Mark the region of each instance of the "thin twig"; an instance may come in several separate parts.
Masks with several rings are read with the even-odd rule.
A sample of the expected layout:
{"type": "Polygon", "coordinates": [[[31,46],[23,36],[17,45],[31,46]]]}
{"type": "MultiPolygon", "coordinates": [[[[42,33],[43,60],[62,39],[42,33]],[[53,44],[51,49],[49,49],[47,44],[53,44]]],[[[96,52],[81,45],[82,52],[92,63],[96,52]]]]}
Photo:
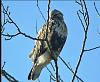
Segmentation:
{"type": "MultiPolygon", "coordinates": [[[[63,58],[59,56],[59,57],[61,60],[65,65],[71,72],[73,75],[74,73],[74,72],[64,60],[63,58]]],[[[80,80],[82,82],[84,82],[80,77],[76,75],[76,78],[80,80]]]]}
{"type": "Polygon", "coordinates": [[[50,6],[50,0],[48,0],[48,14],[47,25],[46,34],[46,38],[47,40],[48,32],[49,22],[49,18],[50,6]]]}
{"type": "Polygon", "coordinates": [[[42,39],[34,38],[22,32],[19,32],[15,34],[11,34],[13,35],[6,33],[8,34],[4,34],[2,33],[3,36],[7,36],[9,38],[5,38],[5,40],[10,40],[15,37],[19,35],[22,35],[30,39],[35,40],[45,41],[45,39],[42,39]]]}
{"type": "Polygon", "coordinates": [[[78,11],[77,10],[77,14],[80,21],[82,25],[84,31],[85,33],[85,27],[81,19],[78,11]]]}
{"type": "Polygon", "coordinates": [[[38,0],[37,1],[37,6],[39,11],[45,22],[46,22],[46,20],[38,4],[38,0]]]}
{"type": "Polygon", "coordinates": [[[76,0],[75,1],[76,3],[80,5],[82,4],[80,3],[76,0]]]}
{"type": "Polygon", "coordinates": [[[37,19],[36,22],[36,34],[38,34],[37,27],[37,19]]]}
{"type": "Polygon", "coordinates": [[[57,60],[54,60],[56,69],[56,82],[59,82],[58,75],[58,69],[57,60]]]}
{"type": "Polygon", "coordinates": [[[47,69],[51,75],[52,77],[53,75],[53,78],[57,79],[55,77],[48,67],[46,66],[47,69]]]}
{"type": "MultiPolygon", "coordinates": [[[[10,17],[10,13],[8,13],[8,8],[6,9],[4,7],[2,3],[3,10],[5,11],[3,12],[5,15],[7,15],[8,18],[7,20],[7,22],[11,24],[14,24],[15,27],[17,28],[17,31],[19,31],[16,34],[13,34],[12,35],[7,33],[7,34],[2,33],[2,35],[8,37],[8,38],[5,38],[5,40],[11,40],[14,37],[18,36],[18,35],[22,35],[30,39],[32,39],[32,40],[41,40],[41,41],[46,41],[50,49],[50,46],[47,37],[48,36],[48,26],[49,26],[49,11],[50,11],[50,0],[49,0],[49,3],[48,3],[48,20],[47,20],[47,29],[46,29],[47,31],[46,31],[46,39],[37,39],[37,38],[34,38],[28,35],[26,33],[24,33],[20,29],[17,24],[12,20],[12,18],[10,17]],[[10,19],[8,20],[8,19],[10,19]]],[[[56,67],[56,80],[57,80],[57,82],[58,82],[58,66],[57,66],[57,60],[55,61],[55,67],[56,67]]],[[[42,16],[44,19],[46,21],[38,5],[38,0],[37,0],[37,6],[42,16]]],[[[51,49],[50,50],[52,54],[54,53],[52,51],[51,49]]]]}
{"type": "MultiPolygon", "coordinates": [[[[48,41],[47,36],[48,38],[48,32],[49,22],[49,18],[50,6],[51,1],[49,0],[48,3],[48,16],[47,23],[46,36],[46,41],[50,51],[53,56],[54,54],[54,53],[51,48],[48,41]]],[[[56,72],[56,82],[59,82],[58,77],[58,69],[57,60],[54,59],[52,55],[52,59],[53,58],[55,64],[56,72]]]]}
{"type": "Polygon", "coordinates": [[[4,63],[2,67],[2,71],[4,67],[6,62],[4,60],[4,63]]]}
{"type": "Polygon", "coordinates": [[[100,46],[98,46],[93,48],[87,49],[83,50],[85,51],[89,51],[94,50],[98,48],[100,48],[100,46]]]}
{"type": "MultiPolygon", "coordinates": [[[[47,25],[46,34],[46,41],[49,48],[52,55],[52,59],[54,60],[56,71],[56,82],[59,82],[58,77],[58,70],[57,59],[56,61],[53,57],[54,53],[51,48],[50,46],[47,38],[48,34],[48,26],[49,22],[48,23],[47,21],[47,25]]],[[[49,7],[48,9],[48,14],[49,12],[49,7]]],[[[49,21],[49,16],[48,17],[48,21],[49,21]]],[[[50,1],[51,0],[49,0],[49,1],[50,1]]]]}
{"type": "Polygon", "coordinates": [[[53,80],[54,81],[56,81],[50,74],[50,82],[53,80]]]}
{"type": "Polygon", "coordinates": [[[14,37],[19,36],[17,35],[22,35],[30,39],[35,40],[45,41],[45,39],[41,39],[30,37],[32,36],[25,34],[27,33],[22,32],[18,26],[13,20],[7,12],[8,12],[4,7],[2,3],[2,6],[5,13],[3,14],[6,14],[8,17],[10,21],[7,22],[14,24],[17,29],[18,32],[16,34],[12,34],[12,35],[7,33],[7,34],[2,33],[1,35],[8,37],[9,38],[5,38],[5,40],[10,40],[14,37]]]}
{"type": "Polygon", "coordinates": [[[100,14],[96,6],[95,1],[94,3],[94,7],[99,17],[100,17],[100,14]]]}
{"type": "MultiPolygon", "coordinates": [[[[71,66],[69,61],[68,63],[69,65],[71,70],[73,71],[72,67],[71,66]]],[[[79,82],[80,79],[77,78],[77,82],[79,82]]]]}
{"type": "Polygon", "coordinates": [[[18,82],[14,77],[9,74],[4,70],[1,70],[1,75],[5,77],[9,82],[18,82]]]}
{"type": "Polygon", "coordinates": [[[53,71],[55,71],[55,69],[51,61],[50,63],[51,67],[52,65],[53,71]]]}
{"type": "Polygon", "coordinates": [[[81,8],[82,6],[82,12],[85,14],[87,14],[87,22],[85,19],[85,15],[83,15],[86,26],[85,34],[84,37],[83,41],[82,48],[78,62],[75,70],[74,76],[72,77],[72,81],[70,82],[74,82],[75,78],[77,72],[82,59],[84,51],[87,38],[87,34],[89,25],[89,17],[86,5],[85,1],[83,0],[80,0],[81,4],[82,3],[81,8]],[[84,5],[84,10],[83,8],[84,5]],[[83,3],[81,2],[83,1],[83,3]]]}

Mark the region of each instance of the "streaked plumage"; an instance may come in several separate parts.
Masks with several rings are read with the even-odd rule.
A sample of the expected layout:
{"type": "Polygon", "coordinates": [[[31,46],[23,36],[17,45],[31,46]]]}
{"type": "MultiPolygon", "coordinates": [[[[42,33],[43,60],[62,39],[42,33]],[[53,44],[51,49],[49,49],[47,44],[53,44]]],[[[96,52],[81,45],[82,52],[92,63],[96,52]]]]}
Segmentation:
{"type": "MultiPolygon", "coordinates": [[[[52,50],[54,54],[52,55],[56,60],[59,55],[65,43],[67,36],[67,28],[63,18],[63,14],[59,11],[55,9],[56,10],[51,11],[49,16],[49,20],[48,35],[47,37],[50,47],[52,50]]],[[[35,45],[30,55],[29,54],[29,58],[31,58],[33,63],[33,66],[29,74],[28,79],[29,80],[36,80],[39,76],[41,72],[42,69],[48,64],[49,64],[52,59],[51,54],[46,41],[42,41],[36,40],[35,45]]],[[[38,33],[37,38],[41,39],[45,39],[46,35],[47,23],[43,25],[43,26],[38,33]]]]}

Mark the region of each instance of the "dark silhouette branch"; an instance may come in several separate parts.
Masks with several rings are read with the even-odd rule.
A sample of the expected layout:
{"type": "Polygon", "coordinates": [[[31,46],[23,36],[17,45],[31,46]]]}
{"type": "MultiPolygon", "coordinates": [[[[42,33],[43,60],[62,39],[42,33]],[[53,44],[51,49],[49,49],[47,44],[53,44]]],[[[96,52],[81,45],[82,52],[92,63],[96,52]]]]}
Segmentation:
{"type": "MultiPolygon", "coordinates": [[[[83,42],[81,51],[79,59],[75,70],[74,75],[72,78],[72,81],[70,82],[74,82],[75,78],[76,75],[80,64],[83,56],[86,42],[87,38],[87,36],[89,25],[89,17],[86,5],[85,0],[80,0],[81,5],[80,5],[82,9],[79,11],[83,12],[81,13],[83,16],[84,21],[85,25],[85,29],[83,42]]],[[[82,19],[81,18],[81,20],[82,20],[82,19]]]]}
{"type": "Polygon", "coordinates": [[[46,66],[47,69],[53,78],[56,79],[55,77],[48,67],[46,66]]]}
{"type": "Polygon", "coordinates": [[[7,37],[9,37],[4,39],[6,40],[10,40],[15,37],[19,35],[23,35],[23,36],[33,40],[36,40],[45,41],[45,39],[42,39],[34,38],[30,36],[25,33],[21,32],[19,32],[15,34],[11,34],[13,35],[6,33],[8,34],[3,34],[2,32],[2,35],[7,37]]]}
{"type": "Polygon", "coordinates": [[[82,4],[76,0],[74,1],[81,6],[82,4]]]}
{"type": "Polygon", "coordinates": [[[6,63],[4,60],[4,63],[2,67],[2,69],[3,69],[6,63]]]}
{"type": "MultiPolygon", "coordinates": [[[[10,40],[15,37],[19,35],[23,35],[23,36],[28,38],[34,40],[47,41],[47,43],[50,49],[49,41],[48,43],[47,38],[48,34],[48,30],[49,22],[48,24],[49,20],[49,16],[50,6],[50,0],[49,0],[48,7],[48,14],[47,27],[46,35],[46,39],[40,39],[34,38],[30,36],[25,33],[22,32],[18,26],[13,20],[10,16],[10,13],[8,13],[8,6],[6,10],[3,5],[2,3],[2,5],[4,17],[4,24],[2,26],[2,36],[8,37],[4,39],[6,40],[10,40]],[[8,24],[6,23],[14,24],[14,25],[17,29],[18,32],[15,34],[11,34],[7,33],[6,35],[4,32],[4,28],[3,30],[4,25],[8,24]],[[8,18],[6,22],[5,21],[5,14],[8,18]]],[[[58,82],[58,71],[57,60],[54,60],[56,69],[56,82],[58,82]]],[[[45,21],[46,21],[38,5],[38,0],[37,1],[37,6],[41,14],[45,21]]],[[[51,54],[52,52],[50,48],[51,54]]]]}
{"type": "MultiPolygon", "coordinates": [[[[34,38],[28,35],[27,34],[22,32],[18,26],[13,20],[10,16],[8,9],[10,7],[7,6],[6,10],[3,5],[2,3],[4,17],[4,24],[2,26],[2,35],[9,38],[5,38],[5,40],[10,40],[15,37],[19,35],[23,35],[23,36],[33,40],[40,40],[41,42],[41,40],[45,41],[48,39],[40,39],[34,38]],[[13,35],[6,33],[8,34],[5,34],[3,33],[5,29],[4,26],[4,25],[8,24],[6,23],[14,24],[14,25],[17,29],[18,32],[15,34],[11,34],[13,35]],[[5,15],[7,15],[8,19],[5,18],[5,15]]],[[[56,74],[57,82],[58,82],[58,68],[57,63],[55,60],[56,74]]],[[[47,25],[47,29],[48,29],[49,13],[50,9],[50,0],[49,0],[48,7],[48,16],[47,25]]],[[[38,5],[38,0],[37,1],[37,6],[44,20],[46,21],[38,5]]],[[[36,22],[36,33],[37,31],[37,20],[36,22]]],[[[52,73],[51,75],[54,77],[52,73]]],[[[63,82],[61,79],[61,78],[59,79],[63,82]]],[[[46,31],[47,34],[46,35],[49,33],[47,32],[46,31]]],[[[48,31],[49,30],[47,30],[47,31],[48,31]]],[[[47,42],[48,44],[48,41],[47,42]]],[[[50,70],[49,71],[50,73],[50,70]]],[[[74,72],[73,73],[74,75],[74,72]]],[[[76,75],[76,77],[77,77],[77,76],[76,75]]],[[[78,76],[78,78],[79,78],[79,77],[78,76]]]]}
{"type": "Polygon", "coordinates": [[[78,11],[77,10],[77,14],[80,21],[82,25],[84,31],[85,33],[85,27],[82,21],[78,11]]]}
{"type": "MultiPolygon", "coordinates": [[[[47,40],[48,30],[49,15],[50,7],[50,0],[49,0],[48,7],[48,13],[47,28],[46,35],[46,39],[40,39],[34,38],[30,36],[25,33],[22,32],[18,26],[12,19],[10,16],[10,14],[8,12],[8,7],[6,10],[3,5],[4,4],[2,4],[4,16],[4,22],[2,26],[2,35],[6,37],[9,37],[4,39],[6,40],[10,40],[14,37],[18,36],[19,35],[23,35],[23,36],[33,40],[47,41],[48,46],[49,46],[50,51],[53,55],[55,53],[52,52],[52,48],[51,50],[50,47],[48,40],[47,40]],[[8,24],[6,23],[14,24],[17,29],[18,32],[15,34],[11,34],[13,35],[6,33],[8,34],[5,34],[3,33],[5,29],[4,27],[3,29],[4,25],[8,24]],[[7,15],[8,19],[5,19],[5,15],[7,15]]],[[[85,48],[86,38],[87,40],[87,34],[89,23],[89,17],[85,2],[84,0],[83,1],[83,2],[80,0],[80,2],[77,2],[80,6],[81,4],[82,10],[79,10],[77,13],[78,16],[80,21],[81,21],[81,23],[85,33],[85,36],[82,47],[82,52],[81,52],[79,60],[76,68],[75,73],[73,71],[70,67],[71,66],[67,65],[67,64],[59,55],[59,57],[69,70],[74,74],[73,78],[72,82],[74,82],[75,77],[81,81],[84,82],[81,78],[76,75],[77,71],[81,61],[83,54],[84,51],[88,51],[96,49],[100,47],[100,46],[98,47],[92,48],[88,50],[83,49],[85,48]],[[86,25],[84,25],[80,16],[79,13],[81,13],[83,15],[84,19],[84,21],[86,25]],[[85,10],[84,11],[83,6],[85,6],[85,10]]],[[[54,77],[53,78],[57,79],[56,80],[56,82],[59,82],[58,69],[57,60],[54,60],[55,64],[56,72],[56,78],[54,76],[50,70],[49,69],[50,74],[54,77]]],[[[38,0],[37,1],[37,6],[42,16],[45,21],[46,22],[45,18],[42,13],[38,5],[38,0]]]]}
{"type": "MultiPolygon", "coordinates": [[[[19,35],[23,35],[23,36],[33,40],[40,40],[45,41],[45,39],[40,39],[34,38],[21,31],[17,24],[15,23],[8,13],[8,7],[7,10],[5,9],[2,3],[1,4],[3,8],[3,12],[6,16],[7,15],[8,18],[6,22],[4,22],[2,29],[3,29],[1,36],[2,35],[7,37],[9,37],[4,39],[6,40],[10,40],[15,37],[19,35]],[[4,30],[3,28],[5,24],[8,24],[6,23],[14,24],[14,25],[17,29],[18,32],[17,33],[12,35],[7,33],[8,34],[6,34],[2,33],[5,31],[4,30]]],[[[5,20],[5,18],[3,19],[5,20]]]]}
{"type": "MultiPolygon", "coordinates": [[[[59,56],[60,59],[65,65],[74,76],[74,72],[70,67],[64,60],[63,58],[59,56]]],[[[80,77],[76,75],[76,78],[80,80],[82,82],[84,82],[80,77]]]]}
{"type": "Polygon", "coordinates": [[[9,82],[18,82],[14,77],[9,74],[4,70],[3,70],[6,62],[4,60],[4,63],[1,70],[1,75],[5,77],[9,82]]]}
{"type": "MultiPolygon", "coordinates": [[[[51,51],[53,50],[49,48],[51,48],[49,44],[48,39],[47,40],[48,32],[49,22],[49,18],[50,6],[50,2],[52,1],[49,0],[48,3],[48,16],[47,25],[46,34],[46,38],[48,46],[52,55],[54,55],[53,51],[51,51]]],[[[54,61],[56,70],[56,82],[59,82],[58,75],[58,69],[57,60],[56,60],[52,57],[54,61]]]]}
{"type": "Polygon", "coordinates": [[[95,1],[94,3],[94,7],[99,17],[100,17],[100,14],[96,6],[95,1]]]}
{"type": "Polygon", "coordinates": [[[51,80],[56,81],[50,74],[50,82],[51,82],[53,81],[51,80]]]}
{"type": "MultiPolygon", "coordinates": [[[[50,46],[47,38],[48,34],[49,21],[49,18],[50,6],[51,1],[49,0],[48,3],[48,16],[47,23],[46,36],[47,43],[50,50],[51,54],[54,55],[54,53],[51,48],[50,46]]],[[[54,59],[52,55],[52,57],[53,59],[55,64],[56,72],[56,82],[59,82],[58,77],[58,69],[57,60],[54,59]]]]}
{"type": "MultiPolygon", "coordinates": [[[[89,25],[89,16],[88,11],[86,5],[85,0],[80,0],[79,2],[76,0],[74,1],[79,4],[81,6],[81,10],[77,11],[77,14],[80,21],[82,25],[84,32],[84,37],[83,41],[82,48],[78,62],[76,67],[74,75],[71,82],[74,82],[75,78],[77,72],[82,59],[84,52],[87,51],[96,50],[94,49],[100,48],[100,46],[99,46],[89,49],[86,50],[85,47],[86,42],[87,38],[87,36],[89,25]],[[80,16],[80,13],[83,17],[83,22],[80,16]]],[[[95,1],[94,4],[94,5],[97,12],[100,17],[100,14],[99,14],[97,9],[95,5],[95,1]]]]}
{"type": "Polygon", "coordinates": [[[51,67],[52,65],[53,71],[55,71],[55,69],[51,61],[50,63],[51,67]]]}
{"type": "Polygon", "coordinates": [[[18,82],[14,77],[9,74],[4,70],[1,70],[1,75],[5,77],[9,82],[18,82]]]}
{"type": "Polygon", "coordinates": [[[98,48],[100,48],[100,46],[98,46],[93,48],[87,49],[83,50],[85,51],[89,51],[94,50],[98,48]]]}
{"type": "MultiPolygon", "coordinates": [[[[48,1],[48,13],[47,24],[46,35],[46,39],[45,39],[49,48],[50,51],[53,56],[54,53],[51,48],[48,41],[47,36],[48,38],[48,32],[49,22],[49,18],[50,6],[51,1],[49,0],[48,1]]],[[[52,55],[52,57],[55,63],[56,73],[56,82],[60,82],[58,80],[58,69],[57,60],[54,59],[52,55]]],[[[37,6],[40,13],[45,21],[46,22],[45,18],[40,9],[38,5],[38,0],[37,1],[37,6]]]]}
{"type": "Polygon", "coordinates": [[[37,6],[40,13],[45,22],[46,22],[46,20],[38,4],[38,0],[37,1],[37,6]]]}
{"type": "Polygon", "coordinates": [[[57,60],[54,60],[56,69],[56,82],[59,82],[58,75],[58,69],[57,60]]]}
{"type": "Polygon", "coordinates": [[[38,34],[37,27],[37,19],[36,22],[36,34],[38,34]]]}

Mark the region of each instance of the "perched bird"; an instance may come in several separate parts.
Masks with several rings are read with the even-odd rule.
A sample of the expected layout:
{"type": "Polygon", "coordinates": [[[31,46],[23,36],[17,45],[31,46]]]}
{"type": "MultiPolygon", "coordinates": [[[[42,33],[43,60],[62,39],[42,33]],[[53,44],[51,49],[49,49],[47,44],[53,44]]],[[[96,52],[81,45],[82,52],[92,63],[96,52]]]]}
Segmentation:
{"type": "Polygon", "coordinates": [[[64,45],[67,38],[67,34],[68,34],[66,25],[63,18],[63,14],[58,10],[55,9],[53,10],[49,13],[49,19],[48,23],[47,23],[43,25],[39,32],[38,31],[37,38],[40,39],[44,39],[46,38],[46,34],[47,36],[48,44],[47,43],[46,41],[40,40],[36,40],[35,45],[32,51],[29,56],[29,58],[33,59],[32,60],[33,66],[28,76],[28,80],[36,80],[39,76],[41,72],[41,71],[46,65],[50,63],[51,60],[56,59],[57,61],[57,58],[59,55],[64,45]],[[53,54],[51,53],[50,49],[52,50],[53,54]],[[48,24],[48,28],[47,30],[47,25],[48,24]],[[46,33],[47,31],[47,34],[46,33]],[[49,44],[49,47],[48,45],[49,44]]]}

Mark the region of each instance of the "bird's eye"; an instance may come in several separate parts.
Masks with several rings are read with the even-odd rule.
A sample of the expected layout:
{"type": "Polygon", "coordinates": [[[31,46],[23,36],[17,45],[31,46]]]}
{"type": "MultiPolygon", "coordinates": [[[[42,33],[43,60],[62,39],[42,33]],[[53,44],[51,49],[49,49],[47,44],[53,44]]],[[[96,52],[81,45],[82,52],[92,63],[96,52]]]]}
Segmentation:
{"type": "Polygon", "coordinates": [[[53,17],[55,17],[59,14],[54,14],[53,17]]]}

